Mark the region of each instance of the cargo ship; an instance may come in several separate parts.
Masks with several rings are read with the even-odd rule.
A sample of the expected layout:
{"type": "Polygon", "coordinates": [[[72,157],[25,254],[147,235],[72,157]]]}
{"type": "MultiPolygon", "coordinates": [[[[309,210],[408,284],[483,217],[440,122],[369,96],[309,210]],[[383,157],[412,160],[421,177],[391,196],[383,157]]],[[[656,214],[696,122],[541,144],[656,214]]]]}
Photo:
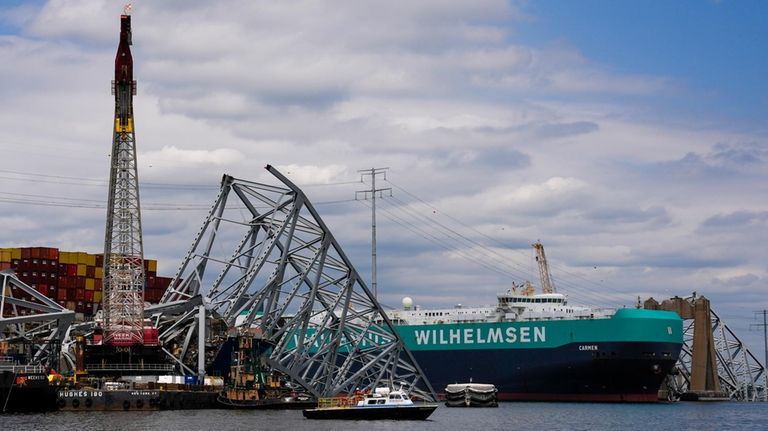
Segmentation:
{"type": "Polygon", "coordinates": [[[631,308],[609,309],[570,305],[566,295],[556,292],[542,244],[537,242],[531,245],[535,249],[541,285],[541,294],[527,281],[497,295],[496,305],[481,307],[461,307],[428,310],[415,307],[411,298],[403,298],[403,310],[387,311],[388,317],[435,390],[439,392],[451,384],[466,382],[482,382],[496,385],[498,400],[632,402],[658,402],[660,386],[678,360],[683,343],[682,318],[675,312],[631,308]]]}
{"type": "Polygon", "coordinates": [[[486,382],[496,385],[498,400],[641,402],[657,402],[660,385],[677,361],[683,344],[682,319],[674,312],[628,308],[610,310],[568,305],[567,296],[560,293],[533,293],[530,285],[518,294],[517,288],[498,295],[498,304],[486,307],[458,307],[443,309],[422,309],[412,306],[411,298],[403,298],[403,310],[387,311],[388,316],[436,391],[458,382],[486,382]]]}

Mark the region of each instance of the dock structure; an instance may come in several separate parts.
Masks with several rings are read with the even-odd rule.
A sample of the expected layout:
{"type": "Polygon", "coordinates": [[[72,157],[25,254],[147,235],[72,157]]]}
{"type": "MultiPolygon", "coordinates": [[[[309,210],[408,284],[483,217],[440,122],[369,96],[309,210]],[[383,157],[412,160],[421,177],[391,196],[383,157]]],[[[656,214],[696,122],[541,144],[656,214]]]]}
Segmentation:
{"type": "Polygon", "coordinates": [[[205,339],[192,343],[201,319],[218,319],[227,327],[251,331],[274,346],[264,360],[271,368],[283,374],[315,396],[322,397],[373,389],[379,385],[399,384],[412,395],[429,400],[436,400],[436,394],[381,307],[305,194],[274,167],[265,167],[283,185],[279,186],[256,183],[224,175],[218,196],[179,269],[159,304],[147,310],[160,330],[160,341],[173,361],[190,373],[203,366],[205,339]]]}
{"type": "Polygon", "coordinates": [[[713,400],[768,401],[768,374],[765,367],[711,307],[710,301],[703,296],[694,295],[686,298],[676,297],[665,300],[660,303],[650,297],[643,305],[645,309],[659,309],[677,312],[684,321],[684,343],[679,360],[672,374],[667,378],[665,386],[661,391],[667,391],[671,397],[676,395],[688,400],[713,400]]]}

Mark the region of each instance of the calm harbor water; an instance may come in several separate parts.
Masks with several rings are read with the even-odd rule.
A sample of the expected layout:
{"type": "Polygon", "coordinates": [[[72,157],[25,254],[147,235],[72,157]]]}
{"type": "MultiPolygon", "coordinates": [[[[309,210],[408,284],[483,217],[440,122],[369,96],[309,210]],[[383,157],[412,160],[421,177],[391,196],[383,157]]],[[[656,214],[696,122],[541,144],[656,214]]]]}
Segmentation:
{"type": "Polygon", "coordinates": [[[238,430],[259,430],[284,431],[357,429],[376,430],[484,430],[528,430],[543,431],[576,430],[592,431],[607,430],[692,430],[699,431],[741,429],[761,430],[768,429],[768,403],[738,403],[734,402],[654,404],[530,403],[503,403],[496,409],[472,409],[439,407],[428,421],[406,422],[384,421],[313,421],[304,419],[300,411],[238,411],[216,410],[141,412],[107,412],[84,413],[62,412],[45,414],[9,415],[0,416],[0,430],[33,430],[68,431],[107,430],[111,431],[134,430],[190,431],[197,430],[231,431],[238,430]]]}

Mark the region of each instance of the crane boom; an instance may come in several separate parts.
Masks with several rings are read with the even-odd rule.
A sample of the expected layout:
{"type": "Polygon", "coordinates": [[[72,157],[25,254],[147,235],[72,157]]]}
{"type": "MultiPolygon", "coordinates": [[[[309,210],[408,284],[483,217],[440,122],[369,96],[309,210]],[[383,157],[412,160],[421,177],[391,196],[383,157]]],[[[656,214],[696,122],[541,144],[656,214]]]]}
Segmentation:
{"type": "Polygon", "coordinates": [[[555,287],[551,277],[543,246],[539,241],[531,245],[536,251],[536,260],[538,264],[539,272],[541,283],[542,293],[548,294],[549,293],[555,293],[555,287]]]}

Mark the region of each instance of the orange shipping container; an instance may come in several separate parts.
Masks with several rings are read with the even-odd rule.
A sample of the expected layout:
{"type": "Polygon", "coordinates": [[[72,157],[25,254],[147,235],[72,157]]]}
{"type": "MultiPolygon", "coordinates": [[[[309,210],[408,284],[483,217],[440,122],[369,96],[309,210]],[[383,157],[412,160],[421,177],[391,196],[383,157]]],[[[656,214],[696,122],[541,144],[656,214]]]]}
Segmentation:
{"type": "Polygon", "coordinates": [[[103,267],[97,266],[96,265],[94,273],[95,277],[95,278],[99,279],[103,278],[103,267]]]}
{"type": "Polygon", "coordinates": [[[96,290],[98,291],[94,291],[94,295],[93,300],[94,303],[101,303],[102,299],[102,291],[96,290]]]}

